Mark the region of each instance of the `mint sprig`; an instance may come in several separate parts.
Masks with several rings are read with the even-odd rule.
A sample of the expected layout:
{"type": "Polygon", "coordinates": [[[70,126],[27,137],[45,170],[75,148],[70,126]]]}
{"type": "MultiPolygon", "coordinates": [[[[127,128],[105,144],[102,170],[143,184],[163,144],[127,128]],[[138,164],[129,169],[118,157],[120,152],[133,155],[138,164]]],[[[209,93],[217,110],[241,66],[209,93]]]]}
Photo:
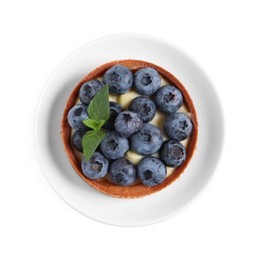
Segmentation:
{"type": "Polygon", "coordinates": [[[109,118],[110,113],[109,102],[109,89],[108,85],[104,85],[101,89],[94,97],[91,101],[89,105],[87,111],[89,118],[82,121],[84,124],[93,130],[88,131],[83,137],[82,140],[83,154],[87,162],[91,158],[99,144],[100,144],[105,135],[105,131],[101,129],[102,127],[109,118]]]}

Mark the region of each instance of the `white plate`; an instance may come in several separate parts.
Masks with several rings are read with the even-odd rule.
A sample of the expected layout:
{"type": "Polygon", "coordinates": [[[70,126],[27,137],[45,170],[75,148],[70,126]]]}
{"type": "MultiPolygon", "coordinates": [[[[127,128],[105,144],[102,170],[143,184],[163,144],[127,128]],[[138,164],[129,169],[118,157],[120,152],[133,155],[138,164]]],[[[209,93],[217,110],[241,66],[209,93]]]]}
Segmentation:
{"type": "Polygon", "coordinates": [[[133,34],[120,34],[106,37],[93,41],[81,47],[68,56],[54,71],[46,83],[39,102],[35,118],[35,138],[36,150],[41,167],[48,181],[60,197],[72,207],[81,213],[88,217],[104,223],[122,226],[141,226],[159,222],[175,215],[190,203],[203,189],[213,174],[220,156],[223,140],[223,121],[222,110],[216,93],[211,83],[201,69],[186,55],[170,43],[152,36],[133,34]],[[71,92],[78,82],[89,72],[98,66],[110,61],[129,58],[145,60],[156,64],[173,73],[185,85],[193,100],[198,113],[199,129],[199,136],[196,151],[188,167],[179,179],[165,189],[155,194],[139,199],[116,199],[98,192],[89,186],[75,173],[66,157],[60,137],[60,123],[66,102],[71,92]]]}

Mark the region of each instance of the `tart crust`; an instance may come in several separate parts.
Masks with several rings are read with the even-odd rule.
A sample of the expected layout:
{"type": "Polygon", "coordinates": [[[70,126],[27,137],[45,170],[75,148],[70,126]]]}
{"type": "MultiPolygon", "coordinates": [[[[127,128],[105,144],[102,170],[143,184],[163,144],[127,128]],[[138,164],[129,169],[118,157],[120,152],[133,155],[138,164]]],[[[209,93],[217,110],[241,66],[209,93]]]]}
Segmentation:
{"type": "Polygon", "coordinates": [[[140,60],[126,59],[128,60],[118,60],[107,63],[95,69],[84,77],[77,85],[72,92],[67,102],[63,115],[61,125],[61,136],[67,156],[72,166],[77,173],[84,181],[97,190],[101,192],[115,197],[124,198],[136,198],[145,196],[159,191],[166,187],[176,180],[183,172],[189,163],[194,153],[198,136],[198,124],[196,111],[192,100],[187,91],[180,81],[173,75],[164,69],[152,63],[140,60]],[[83,173],[81,169],[81,162],[78,160],[71,143],[71,132],[72,130],[67,120],[67,115],[69,111],[75,104],[78,97],[80,88],[85,82],[103,76],[106,70],[117,64],[123,65],[129,68],[133,73],[140,68],[149,67],[153,68],[158,71],[159,74],[171,84],[177,87],[183,93],[184,100],[189,112],[189,116],[193,124],[193,131],[190,137],[187,149],[186,159],[183,164],[175,169],[172,174],[165,179],[161,184],[153,187],[147,187],[140,182],[128,187],[123,187],[112,183],[107,177],[100,180],[92,180],[87,178],[83,173]]]}

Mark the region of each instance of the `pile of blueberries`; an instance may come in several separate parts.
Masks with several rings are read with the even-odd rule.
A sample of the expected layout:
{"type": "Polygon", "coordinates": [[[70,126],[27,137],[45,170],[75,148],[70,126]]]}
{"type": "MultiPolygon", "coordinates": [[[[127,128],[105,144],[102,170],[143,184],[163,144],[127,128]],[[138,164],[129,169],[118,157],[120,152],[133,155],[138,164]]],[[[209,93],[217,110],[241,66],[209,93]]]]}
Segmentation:
{"type": "Polygon", "coordinates": [[[158,72],[152,68],[144,68],[140,69],[133,75],[131,71],[126,67],[121,65],[115,65],[106,71],[103,78],[104,82],[97,80],[91,80],[83,84],[80,89],[79,96],[81,104],[77,104],[71,108],[68,114],[68,121],[71,127],[76,130],[72,138],[73,147],[82,153],[82,139],[88,128],[81,122],[87,118],[87,107],[92,99],[105,84],[108,84],[110,93],[120,95],[124,94],[132,88],[140,95],[132,100],[127,110],[123,111],[121,105],[115,102],[110,102],[110,117],[103,127],[106,131],[106,134],[100,145],[88,162],[83,158],[81,165],[84,175],[91,179],[99,179],[104,177],[108,173],[112,181],[118,185],[125,186],[132,185],[138,176],[144,185],[152,187],[163,182],[166,177],[166,166],[177,167],[181,165],[186,159],[186,151],[184,146],[179,142],[185,139],[191,134],[193,127],[191,120],[186,114],[176,111],[183,105],[183,97],[181,92],[175,87],[171,85],[161,86],[161,78],[158,72]],[[163,126],[165,134],[169,139],[163,142],[163,136],[159,128],[149,123],[154,118],[157,109],[166,114],[167,116],[163,126]],[[125,158],[125,154],[129,149],[145,157],[135,166],[131,161],[125,158]],[[152,155],[159,152],[159,158],[152,155]]]}

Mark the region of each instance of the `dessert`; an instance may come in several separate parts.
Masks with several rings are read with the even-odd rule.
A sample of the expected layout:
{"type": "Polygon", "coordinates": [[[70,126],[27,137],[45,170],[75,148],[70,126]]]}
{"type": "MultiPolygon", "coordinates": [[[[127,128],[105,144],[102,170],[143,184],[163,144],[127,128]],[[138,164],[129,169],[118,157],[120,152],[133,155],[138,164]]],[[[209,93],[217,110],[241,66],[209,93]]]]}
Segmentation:
{"type": "Polygon", "coordinates": [[[73,90],[67,102],[62,119],[62,139],[67,156],[72,166],[81,178],[96,190],[115,197],[126,198],[136,198],[145,196],[161,190],[171,184],[182,174],[192,157],[195,150],[198,133],[198,125],[196,111],[188,92],[178,79],[169,72],[155,64],[138,60],[120,60],[107,63],[95,69],[83,78],[73,90]],[[104,99],[107,90],[107,96],[109,88],[109,102],[104,99]]]}

